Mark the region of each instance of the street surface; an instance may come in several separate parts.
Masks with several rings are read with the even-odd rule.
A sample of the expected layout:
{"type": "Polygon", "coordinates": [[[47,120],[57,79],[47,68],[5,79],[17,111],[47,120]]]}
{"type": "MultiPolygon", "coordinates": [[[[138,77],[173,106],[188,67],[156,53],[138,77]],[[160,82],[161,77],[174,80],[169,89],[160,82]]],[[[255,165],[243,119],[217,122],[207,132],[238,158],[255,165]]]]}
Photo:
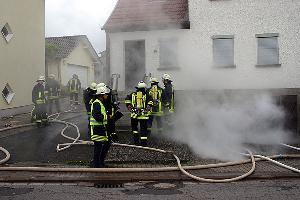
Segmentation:
{"type": "Polygon", "coordinates": [[[96,188],[91,186],[87,186],[52,184],[43,185],[43,184],[0,184],[0,200],[54,200],[77,200],[114,199],[130,200],[134,199],[165,200],[185,199],[189,200],[200,199],[206,200],[210,199],[219,200],[235,199],[239,200],[244,199],[261,199],[265,200],[269,199],[276,200],[294,200],[299,199],[300,193],[300,181],[297,179],[284,180],[284,179],[277,180],[266,180],[244,181],[229,183],[222,183],[214,184],[191,182],[160,183],[156,182],[149,182],[127,183],[122,187],[116,188],[96,188]]]}

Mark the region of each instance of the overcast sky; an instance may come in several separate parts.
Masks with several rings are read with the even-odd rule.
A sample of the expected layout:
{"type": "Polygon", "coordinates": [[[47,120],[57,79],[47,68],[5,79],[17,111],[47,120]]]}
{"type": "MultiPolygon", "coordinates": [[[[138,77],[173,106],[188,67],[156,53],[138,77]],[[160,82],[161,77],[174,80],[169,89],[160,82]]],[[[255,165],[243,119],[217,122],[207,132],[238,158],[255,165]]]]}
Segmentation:
{"type": "Polygon", "coordinates": [[[117,1],[118,0],[46,0],[46,37],[62,36],[71,35],[87,35],[92,44],[98,53],[101,51],[105,50],[105,32],[100,29],[104,24],[112,11],[117,1]]]}

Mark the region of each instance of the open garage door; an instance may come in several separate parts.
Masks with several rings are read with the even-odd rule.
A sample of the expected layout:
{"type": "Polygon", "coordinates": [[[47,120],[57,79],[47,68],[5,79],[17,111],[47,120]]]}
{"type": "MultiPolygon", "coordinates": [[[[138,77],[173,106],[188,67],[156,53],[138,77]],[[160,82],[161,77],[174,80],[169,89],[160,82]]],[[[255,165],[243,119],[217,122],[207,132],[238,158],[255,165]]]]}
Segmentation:
{"type": "Polygon", "coordinates": [[[84,66],[68,64],[67,69],[67,77],[72,78],[73,73],[74,74],[77,74],[79,78],[79,79],[81,82],[81,87],[83,88],[87,88],[88,82],[88,68],[84,66]]]}

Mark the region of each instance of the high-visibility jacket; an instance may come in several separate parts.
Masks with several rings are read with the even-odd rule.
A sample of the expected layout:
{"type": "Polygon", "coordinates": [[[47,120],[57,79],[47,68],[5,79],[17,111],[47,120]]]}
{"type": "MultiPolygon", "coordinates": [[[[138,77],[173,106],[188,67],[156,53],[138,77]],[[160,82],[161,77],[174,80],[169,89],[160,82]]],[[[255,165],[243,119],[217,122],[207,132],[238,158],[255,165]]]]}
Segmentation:
{"type": "Polygon", "coordinates": [[[151,115],[151,110],[147,110],[148,105],[149,106],[152,107],[153,105],[153,101],[151,96],[144,92],[138,90],[138,91],[132,93],[126,97],[125,102],[127,108],[130,104],[132,108],[131,113],[131,118],[142,119],[149,119],[149,115],[151,115]]]}
{"type": "Polygon", "coordinates": [[[68,86],[69,92],[74,93],[79,93],[79,91],[81,87],[81,83],[79,79],[77,78],[73,78],[68,81],[68,86]]]}
{"type": "Polygon", "coordinates": [[[91,140],[101,142],[108,141],[108,137],[106,128],[107,122],[107,116],[105,108],[101,101],[99,99],[95,99],[97,100],[94,100],[91,106],[90,127],[91,125],[91,140]]]}
{"type": "Polygon", "coordinates": [[[161,116],[163,115],[162,98],[164,96],[164,92],[162,88],[157,85],[153,85],[147,90],[147,94],[152,97],[153,100],[152,115],[161,116]]]}
{"type": "Polygon", "coordinates": [[[44,104],[46,103],[45,90],[44,85],[40,84],[36,84],[33,89],[32,92],[32,102],[35,104],[44,104]]]}
{"type": "Polygon", "coordinates": [[[171,82],[170,82],[165,85],[163,100],[163,103],[166,108],[167,108],[170,113],[173,113],[174,111],[175,105],[175,101],[174,88],[171,82]]]}

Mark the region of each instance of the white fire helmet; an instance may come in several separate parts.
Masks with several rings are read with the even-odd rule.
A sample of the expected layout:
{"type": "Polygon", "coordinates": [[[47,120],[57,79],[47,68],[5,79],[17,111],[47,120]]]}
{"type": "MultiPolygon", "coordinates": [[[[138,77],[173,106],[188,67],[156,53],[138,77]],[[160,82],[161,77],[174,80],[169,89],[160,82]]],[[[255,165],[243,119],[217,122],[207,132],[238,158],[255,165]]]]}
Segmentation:
{"type": "Polygon", "coordinates": [[[168,80],[172,81],[171,78],[171,76],[170,75],[165,73],[164,75],[163,73],[162,79],[164,80],[168,80]]]}
{"type": "Polygon", "coordinates": [[[138,83],[136,88],[142,89],[143,88],[147,88],[146,82],[145,84],[143,81],[141,81],[138,83]]]}
{"type": "Polygon", "coordinates": [[[109,92],[108,88],[106,87],[98,87],[97,90],[96,95],[102,95],[110,93],[109,92]]]}
{"type": "Polygon", "coordinates": [[[102,82],[98,84],[97,87],[97,88],[102,87],[106,87],[106,84],[102,82]]]}
{"type": "Polygon", "coordinates": [[[150,78],[150,83],[158,83],[160,82],[156,79],[158,78],[153,77],[150,78]]]}
{"type": "Polygon", "coordinates": [[[97,84],[94,82],[92,82],[90,86],[90,89],[93,90],[97,90],[97,84]]]}
{"type": "Polygon", "coordinates": [[[40,76],[37,80],[38,81],[45,81],[45,77],[44,76],[40,76]]]}

